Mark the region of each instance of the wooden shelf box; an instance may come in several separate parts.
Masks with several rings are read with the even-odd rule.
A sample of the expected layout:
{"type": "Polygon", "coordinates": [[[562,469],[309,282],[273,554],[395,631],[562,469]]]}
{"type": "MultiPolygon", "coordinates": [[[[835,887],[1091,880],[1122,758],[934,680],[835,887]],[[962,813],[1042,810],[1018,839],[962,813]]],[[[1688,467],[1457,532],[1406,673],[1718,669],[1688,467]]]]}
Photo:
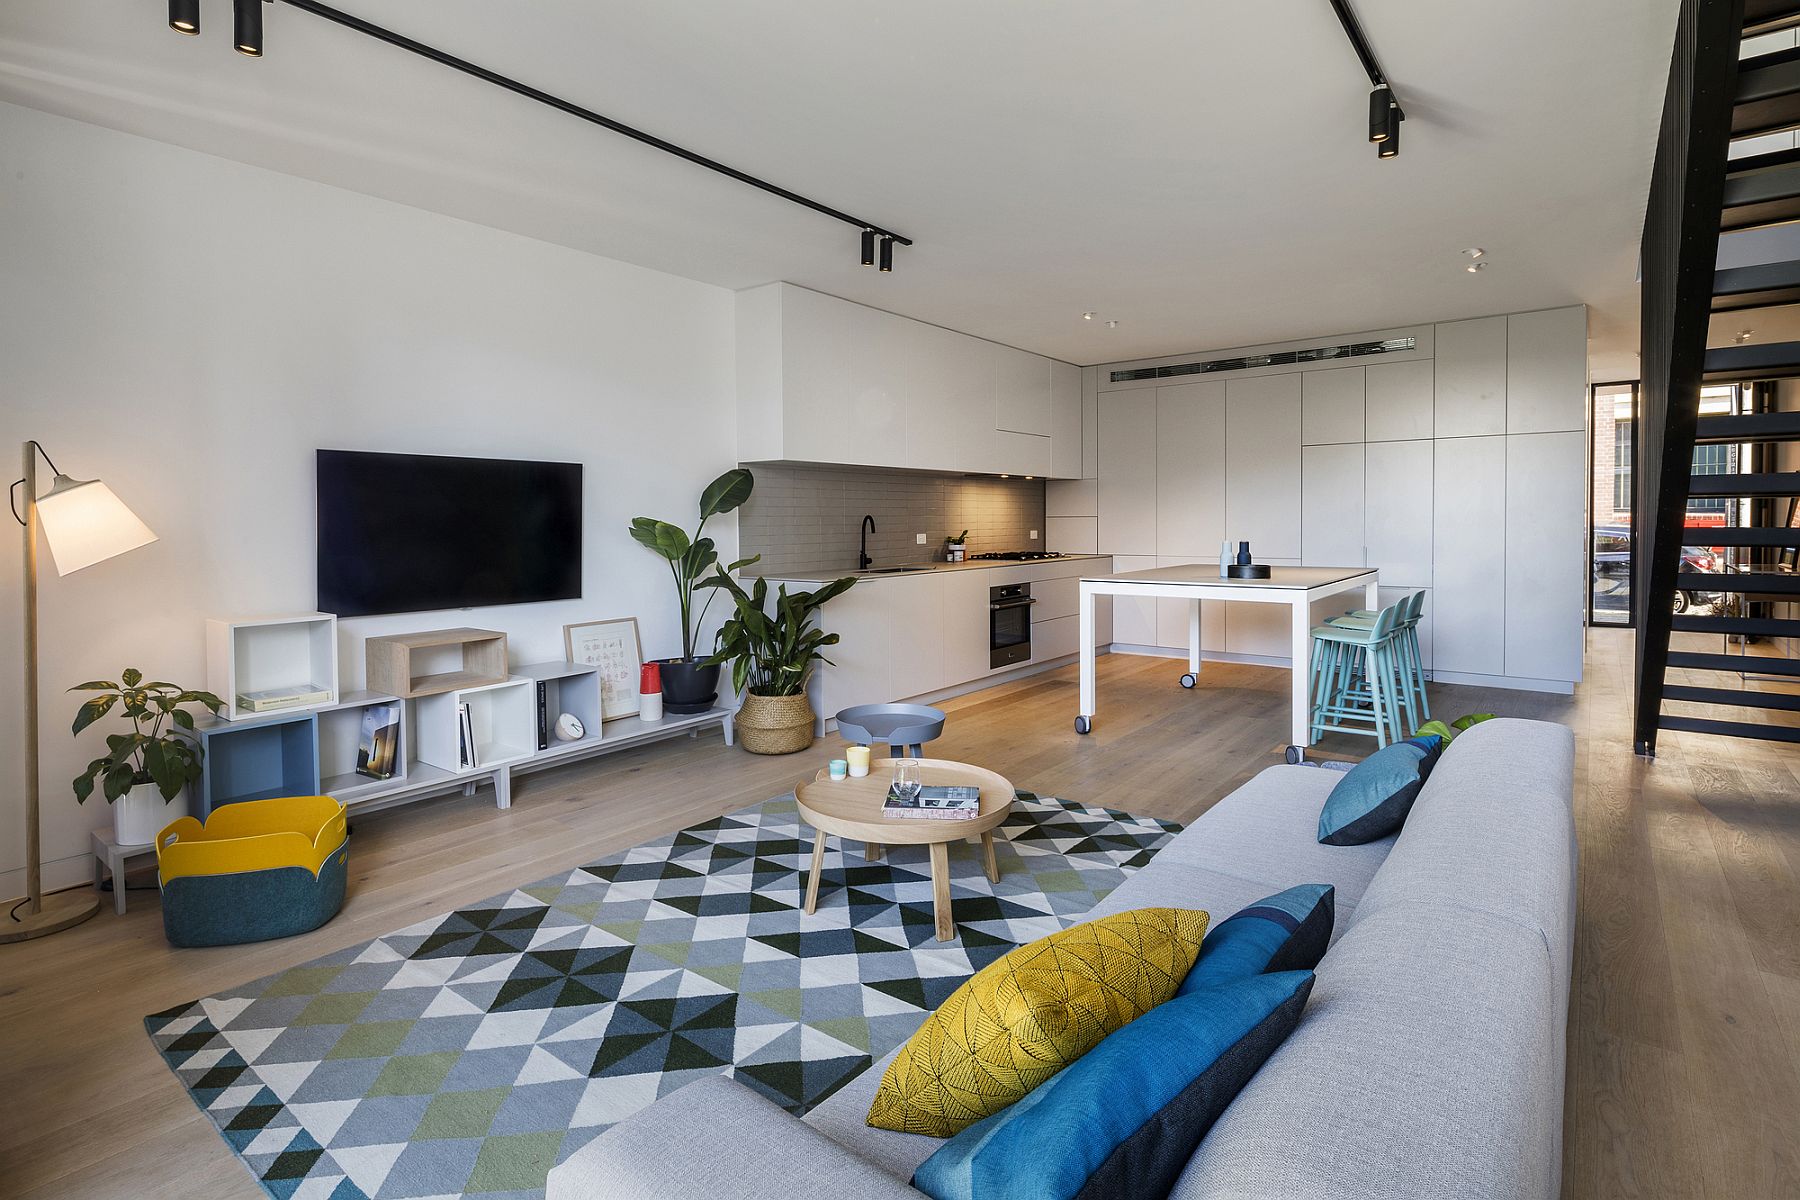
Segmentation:
{"type": "Polygon", "coordinates": [[[231,803],[280,797],[320,794],[316,714],[308,711],[276,714],[252,720],[200,722],[194,732],[205,752],[198,817],[202,820],[215,809],[231,803]]]}
{"type": "Polygon", "coordinates": [[[208,619],[207,624],[207,687],[225,703],[220,715],[228,721],[267,717],[269,712],[258,713],[245,708],[239,701],[245,694],[294,688],[324,693],[325,698],[279,710],[285,712],[304,711],[338,702],[337,617],[320,612],[296,615],[241,619],[208,619]]]}
{"type": "Polygon", "coordinates": [[[410,751],[405,705],[399,698],[383,693],[362,691],[346,695],[338,705],[317,712],[320,793],[331,796],[348,805],[384,792],[409,786],[408,758],[410,751]],[[384,781],[356,772],[364,715],[369,706],[389,704],[399,713],[399,739],[392,776],[384,781]]]}
{"type": "Polygon", "coordinates": [[[535,689],[532,679],[518,678],[495,684],[460,688],[421,696],[414,701],[416,759],[454,774],[481,771],[532,757],[535,746],[535,689]],[[468,703],[475,738],[477,761],[473,767],[463,767],[459,755],[459,726],[457,710],[460,703],[468,703]]]}
{"type": "Polygon", "coordinates": [[[367,686],[372,690],[408,699],[488,686],[508,679],[507,634],[465,627],[369,638],[365,644],[367,686]],[[460,665],[450,670],[429,670],[451,651],[460,653],[460,665]]]}

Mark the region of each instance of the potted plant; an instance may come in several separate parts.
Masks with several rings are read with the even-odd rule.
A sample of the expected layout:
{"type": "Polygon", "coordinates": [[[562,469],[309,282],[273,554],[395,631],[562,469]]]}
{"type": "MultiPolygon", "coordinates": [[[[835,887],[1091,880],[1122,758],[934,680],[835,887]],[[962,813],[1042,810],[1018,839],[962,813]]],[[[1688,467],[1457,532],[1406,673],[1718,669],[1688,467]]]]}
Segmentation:
{"type": "Polygon", "coordinates": [[[151,844],[164,826],[188,813],[183,790],[201,777],[203,749],[183,732],[194,729],[194,717],[182,705],[199,704],[217,715],[223,703],[211,693],[185,689],[166,682],[144,682],[141,671],[127,667],[119,681],[91,681],[68,690],[103,693],[84,700],[71,724],[76,735],[121,705],[132,724],[132,732],[108,734],[106,754],[92,761],[72,783],[77,802],[85,802],[98,783],[106,800],[113,804],[114,835],[122,845],[151,844]],[[183,796],[179,807],[171,802],[183,796]]]}
{"type": "Polygon", "coordinates": [[[824,604],[856,584],[855,577],[843,577],[815,591],[789,593],[784,585],[779,588],[770,612],[767,580],[759,578],[748,592],[722,568],[698,586],[727,590],[734,602],[736,612],[721,628],[718,651],[706,661],[716,666],[731,662],[733,686],[744,695],[735,723],[743,748],[758,754],[788,754],[808,748],[814,741],[815,719],[805,690],[815,661],[826,661],[822,648],[837,644],[840,636],[817,629],[812,620],[824,604]]]}
{"type": "MultiPolygon", "coordinates": [[[[706,523],[712,517],[735,510],[750,496],[755,482],[750,471],[738,467],[721,475],[705,488],[699,502],[700,522],[691,535],[673,524],[641,516],[634,519],[629,531],[634,539],[667,560],[676,586],[683,640],[681,657],[658,660],[666,712],[678,714],[705,712],[716,700],[719,665],[696,654],[696,645],[707,608],[694,612],[694,588],[719,559],[712,539],[702,536],[706,523]]],[[[755,559],[732,563],[729,570],[739,570],[755,559]]]]}
{"type": "Polygon", "coordinates": [[[956,536],[947,536],[945,540],[945,556],[947,562],[960,562],[964,560],[966,539],[969,531],[966,529],[956,536]]]}

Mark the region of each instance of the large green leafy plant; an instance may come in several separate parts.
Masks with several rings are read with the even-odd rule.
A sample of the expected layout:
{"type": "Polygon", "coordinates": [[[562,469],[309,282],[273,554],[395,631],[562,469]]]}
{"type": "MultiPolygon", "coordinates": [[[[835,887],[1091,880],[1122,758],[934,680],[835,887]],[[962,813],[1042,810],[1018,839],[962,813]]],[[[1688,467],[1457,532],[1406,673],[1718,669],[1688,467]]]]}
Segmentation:
{"type": "MultiPolygon", "coordinates": [[[[696,614],[693,609],[695,587],[719,559],[713,540],[702,535],[708,519],[734,510],[746,501],[753,490],[754,480],[750,470],[739,468],[724,473],[705,488],[699,502],[700,522],[691,535],[674,524],[642,516],[633,519],[630,531],[633,538],[668,561],[677,590],[683,637],[683,658],[690,661],[696,657],[696,643],[707,611],[705,606],[696,614]]],[[[729,570],[739,570],[755,559],[730,564],[729,570]]]]}
{"type": "MultiPolygon", "coordinates": [[[[771,613],[766,579],[758,578],[749,592],[723,569],[697,585],[727,591],[735,603],[735,615],[724,623],[720,633],[718,650],[707,660],[708,665],[731,663],[734,689],[765,697],[802,695],[816,660],[828,662],[821,650],[839,642],[839,634],[824,632],[813,624],[813,617],[827,601],[845,592],[858,581],[853,577],[843,577],[815,591],[788,593],[784,584],[779,587],[771,613]]],[[[754,557],[730,568],[734,571],[757,561],[754,557]]]]}
{"type": "Polygon", "coordinates": [[[85,802],[98,782],[108,803],[117,800],[137,784],[154,783],[166,802],[174,799],[185,785],[200,780],[203,751],[195,741],[176,731],[193,731],[195,718],[183,705],[201,705],[217,715],[223,703],[211,693],[184,689],[166,682],[144,682],[141,671],[127,667],[119,681],[89,681],[68,690],[102,693],[83,701],[74,719],[71,732],[76,735],[120,706],[132,723],[132,732],[107,735],[108,753],[94,760],[72,781],[77,802],[85,802]]]}

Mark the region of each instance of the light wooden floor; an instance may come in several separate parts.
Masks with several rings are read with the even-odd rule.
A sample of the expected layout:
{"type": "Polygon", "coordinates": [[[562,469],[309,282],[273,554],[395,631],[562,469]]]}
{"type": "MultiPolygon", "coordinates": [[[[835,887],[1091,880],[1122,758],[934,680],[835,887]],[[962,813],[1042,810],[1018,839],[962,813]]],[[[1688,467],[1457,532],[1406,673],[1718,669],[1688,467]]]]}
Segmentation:
{"type": "MultiPolygon", "coordinates": [[[[1800,1197],[1800,748],[1668,734],[1653,764],[1629,754],[1629,633],[1594,632],[1586,682],[1574,699],[1453,687],[1433,691],[1439,716],[1476,710],[1565,721],[1578,731],[1577,819],[1583,847],[1566,1115],[1565,1196],[1717,1198],[1800,1197]]],[[[784,791],[825,754],[766,760],[721,747],[715,734],[523,778],[511,812],[496,811],[487,792],[368,815],[356,822],[350,900],[337,920],[304,938],[240,948],[175,952],[163,942],[154,892],[133,892],[127,917],[103,913],[84,926],[42,941],[0,948],[0,1197],[255,1197],[261,1193],[153,1052],[140,1024],[142,1015],[227,988],[784,791]]],[[[1072,668],[953,701],[950,728],[932,752],[988,764],[1027,789],[1187,821],[1278,756],[1286,737],[1286,672],[1209,663],[1201,690],[1181,693],[1173,661],[1115,657],[1102,660],[1100,720],[1089,738],[1071,733],[1076,691],[1072,668]]],[[[1355,757],[1363,748],[1347,740],[1327,748],[1355,757]]]]}

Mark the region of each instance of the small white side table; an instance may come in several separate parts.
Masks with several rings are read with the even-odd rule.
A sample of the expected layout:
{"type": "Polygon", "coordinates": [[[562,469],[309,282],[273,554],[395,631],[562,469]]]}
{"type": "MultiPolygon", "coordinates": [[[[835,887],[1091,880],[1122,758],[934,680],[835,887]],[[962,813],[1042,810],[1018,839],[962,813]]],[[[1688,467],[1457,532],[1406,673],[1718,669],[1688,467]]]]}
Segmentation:
{"type": "Polygon", "coordinates": [[[126,911],[126,896],[125,863],[131,859],[155,854],[155,844],[125,845],[118,843],[111,829],[100,829],[91,832],[91,850],[95,860],[94,871],[95,888],[99,889],[109,874],[112,882],[115,913],[123,915],[126,911]]]}

